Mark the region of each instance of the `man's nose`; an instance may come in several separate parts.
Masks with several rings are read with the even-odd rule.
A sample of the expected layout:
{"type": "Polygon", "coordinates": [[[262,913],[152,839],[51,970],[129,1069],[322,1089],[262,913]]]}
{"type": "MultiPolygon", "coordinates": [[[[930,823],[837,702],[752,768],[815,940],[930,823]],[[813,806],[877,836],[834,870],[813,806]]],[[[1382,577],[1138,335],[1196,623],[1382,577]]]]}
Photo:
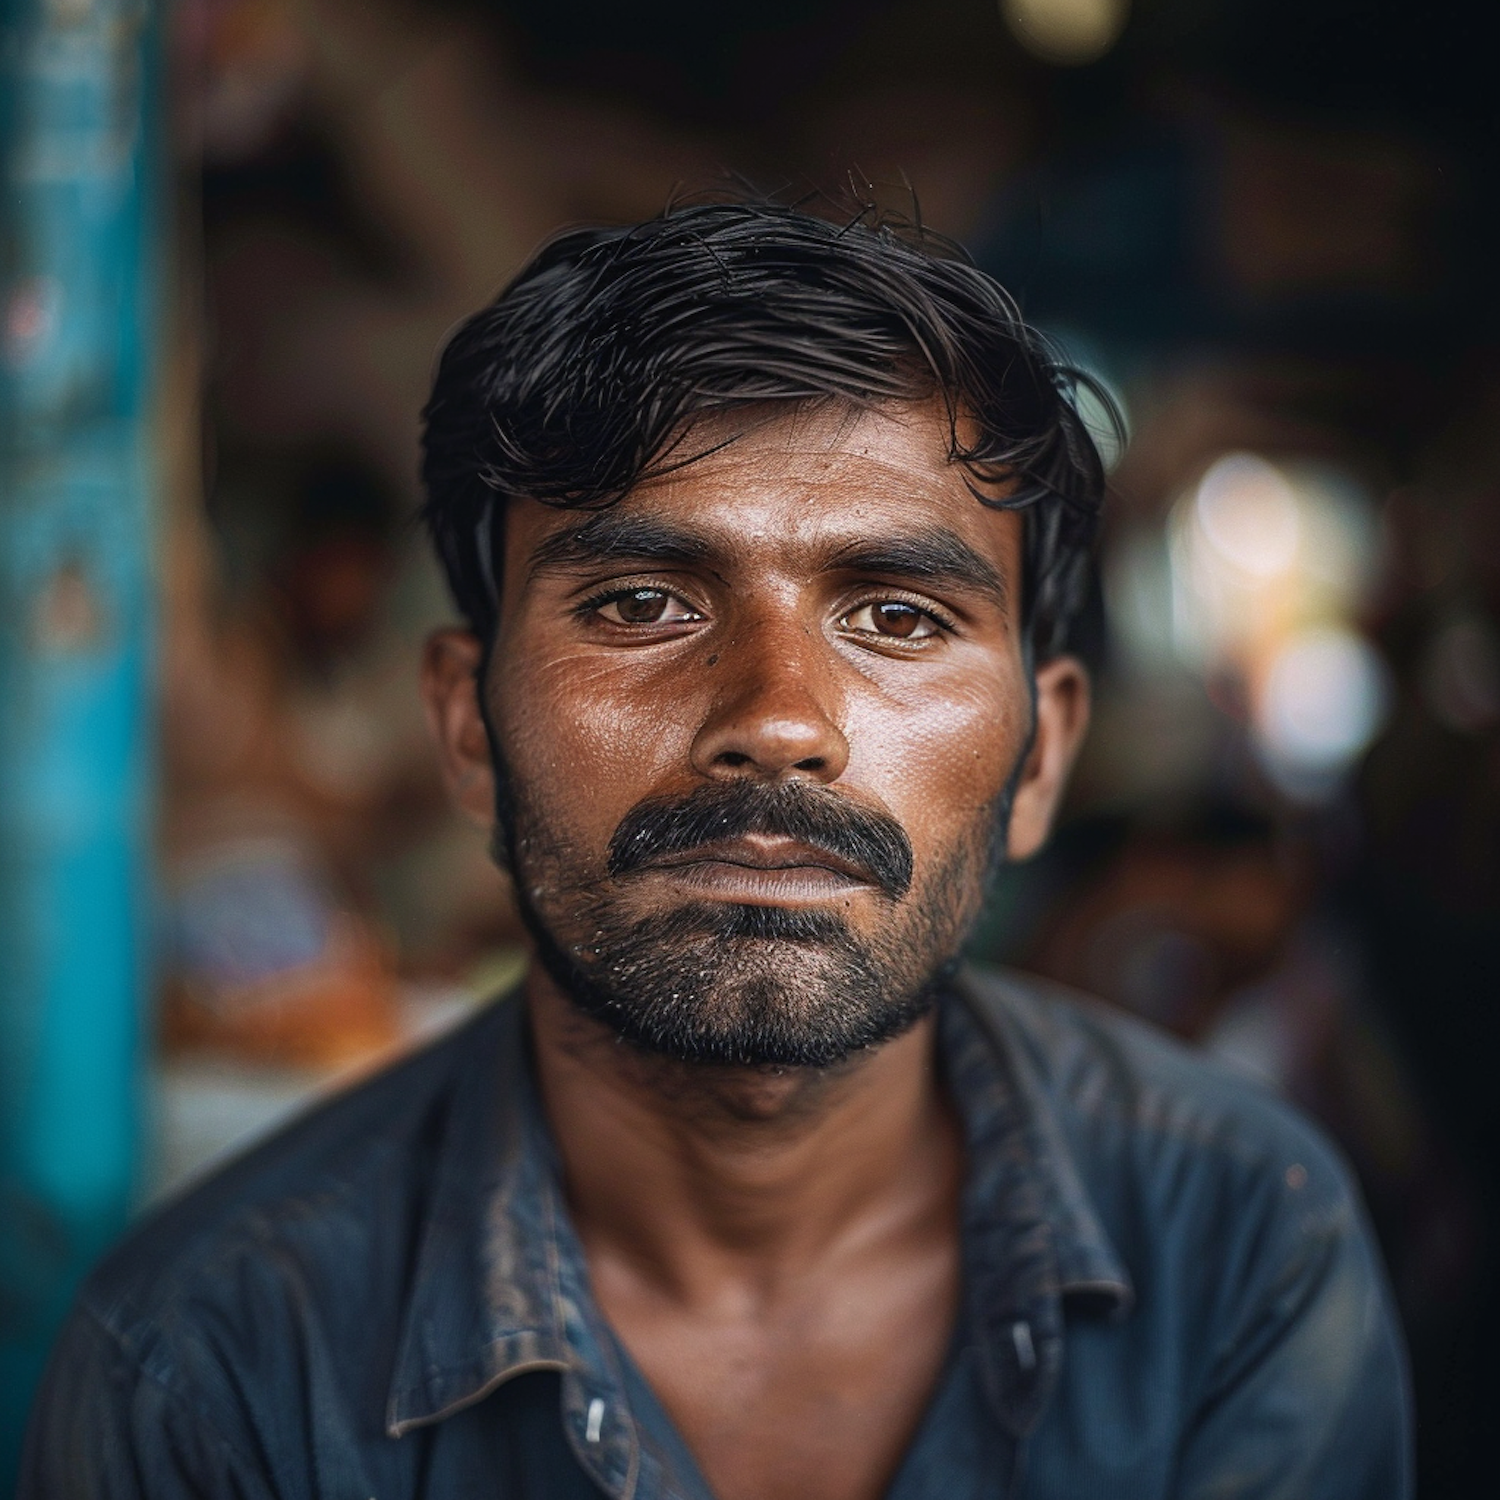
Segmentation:
{"type": "Polygon", "coordinates": [[[745,777],[773,779],[797,776],[829,783],[844,774],[850,749],[838,721],[839,693],[834,681],[836,663],[822,632],[790,623],[741,633],[740,639],[721,649],[712,669],[720,681],[712,705],[694,740],[691,756],[695,771],[710,778],[745,777]]]}

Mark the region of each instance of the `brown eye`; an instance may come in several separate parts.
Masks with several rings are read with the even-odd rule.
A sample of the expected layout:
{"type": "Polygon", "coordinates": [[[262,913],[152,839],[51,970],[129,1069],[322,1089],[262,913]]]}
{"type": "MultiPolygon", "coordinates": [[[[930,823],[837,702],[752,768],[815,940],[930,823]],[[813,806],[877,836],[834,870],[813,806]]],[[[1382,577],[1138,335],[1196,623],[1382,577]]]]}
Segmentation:
{"type": "Polygon", "coordinates": [[[911,637],[923,619],[921,612],[909,605],[896,601],[888,601],[873,606],[872,613],[875,626],[881,633],[904,639],[911,637]]]}
{"type": "Polygon", "coordinates": [[[657,590],[641,589],[614,600],[621,619],[628,623],[653,623],[660,619],[665,611],[669,596],[657,590]]]}
{"type": "Polygon", "coordinates": [[[703,618],[682,600],[664,590],[656,588],[641,588],[620,593],[602,602],[598,607],[599,616],[612,624],[641,625],[695,621],[703,618]]]}
{"type": "Polygon", "coordinates": [[[941,627],[929,613],[912,604],[899,600],[882,600],[856,608],[840,622],[841,628],[854,632],[897,641],[919,641],[936,635],[941,627]]]}

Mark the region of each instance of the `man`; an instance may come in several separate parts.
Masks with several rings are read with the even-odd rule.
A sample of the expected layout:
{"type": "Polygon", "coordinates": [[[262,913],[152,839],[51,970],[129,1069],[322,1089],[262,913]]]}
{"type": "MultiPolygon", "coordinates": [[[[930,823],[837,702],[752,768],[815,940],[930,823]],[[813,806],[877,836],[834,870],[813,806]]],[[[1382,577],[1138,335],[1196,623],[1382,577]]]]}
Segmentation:
{"type": "Polygon", "coordinates": [[[997,861],[1027,857],[1043,842],[1087,720],[1087,676],[1067,647],[1102,487],[1099,463],[1059,371],[992,281],[930,239],[759,205],[685,207],[634,229],[565,234],[449,342],[426,417],[427,518],[469,629],[440,632],[427,649],[424,688],[449,784],[512,874],[535,954],[523,988],[450,1038],[304,1120],[144,1228],[91,1279],[57,1353],[29,1440],[27,1496],[461,1496],[825,1500],[926,1497],[1398,1497],[1409,1489],[1402,1357],[1367,1230],[1338,1159],[1285,1108],[1132,1024],[1027,981],[962,972],[956,961],[997,861]]]}

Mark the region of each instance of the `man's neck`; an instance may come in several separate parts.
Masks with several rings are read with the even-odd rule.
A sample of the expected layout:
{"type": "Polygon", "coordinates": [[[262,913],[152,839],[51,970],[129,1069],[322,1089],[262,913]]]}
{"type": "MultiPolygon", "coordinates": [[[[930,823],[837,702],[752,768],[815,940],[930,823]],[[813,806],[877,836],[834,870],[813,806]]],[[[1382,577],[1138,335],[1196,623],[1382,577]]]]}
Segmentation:
{"type": "Polygon", "coordinates": [[[527,990],[543,1102],[563,1163],[570,1207],[590,1260],[622,1266],[678,1303],[718,1302],[731,1284],[743,1294],[775,1300],[777,1287],[874,1239],[904,1237],[955,1200],[961,1153],[957,1124],[938,1084],[933,1017],[895,1040],[832,1069],[736,1069],[649,1056],[582,1014],[534,967],[527,990]]]}

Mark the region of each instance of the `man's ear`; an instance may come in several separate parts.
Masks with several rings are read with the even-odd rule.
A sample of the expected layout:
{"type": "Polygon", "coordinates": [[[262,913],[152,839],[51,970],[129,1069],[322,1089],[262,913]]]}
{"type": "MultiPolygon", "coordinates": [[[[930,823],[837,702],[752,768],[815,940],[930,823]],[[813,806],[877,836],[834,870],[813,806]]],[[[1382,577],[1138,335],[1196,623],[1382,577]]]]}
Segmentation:
{"type": "Polygon", "coordinates": [[[444,781],[455,804],[476,825],[487,832],[493,826],[495,810],[495,782],[489,740],[479,703],[479,673],[483,658],[483,645],[473,633],[451,627],[434,632],[424,644],[420,685],[429,725],[435,740],[444,781]]]}
{"type": "Polygon", "coordinates": [[[1086,669],[1075,657],[1061,656],[1052,659],[1036,670],[1036,721],[1034,738],[1014,794],[1007,841],[1008,858],[1019,861],[1035,853],[1046,840],[1069,774],[1082,743],[1088,725],[1090,709],[1090,685],[1086,669]]]}

